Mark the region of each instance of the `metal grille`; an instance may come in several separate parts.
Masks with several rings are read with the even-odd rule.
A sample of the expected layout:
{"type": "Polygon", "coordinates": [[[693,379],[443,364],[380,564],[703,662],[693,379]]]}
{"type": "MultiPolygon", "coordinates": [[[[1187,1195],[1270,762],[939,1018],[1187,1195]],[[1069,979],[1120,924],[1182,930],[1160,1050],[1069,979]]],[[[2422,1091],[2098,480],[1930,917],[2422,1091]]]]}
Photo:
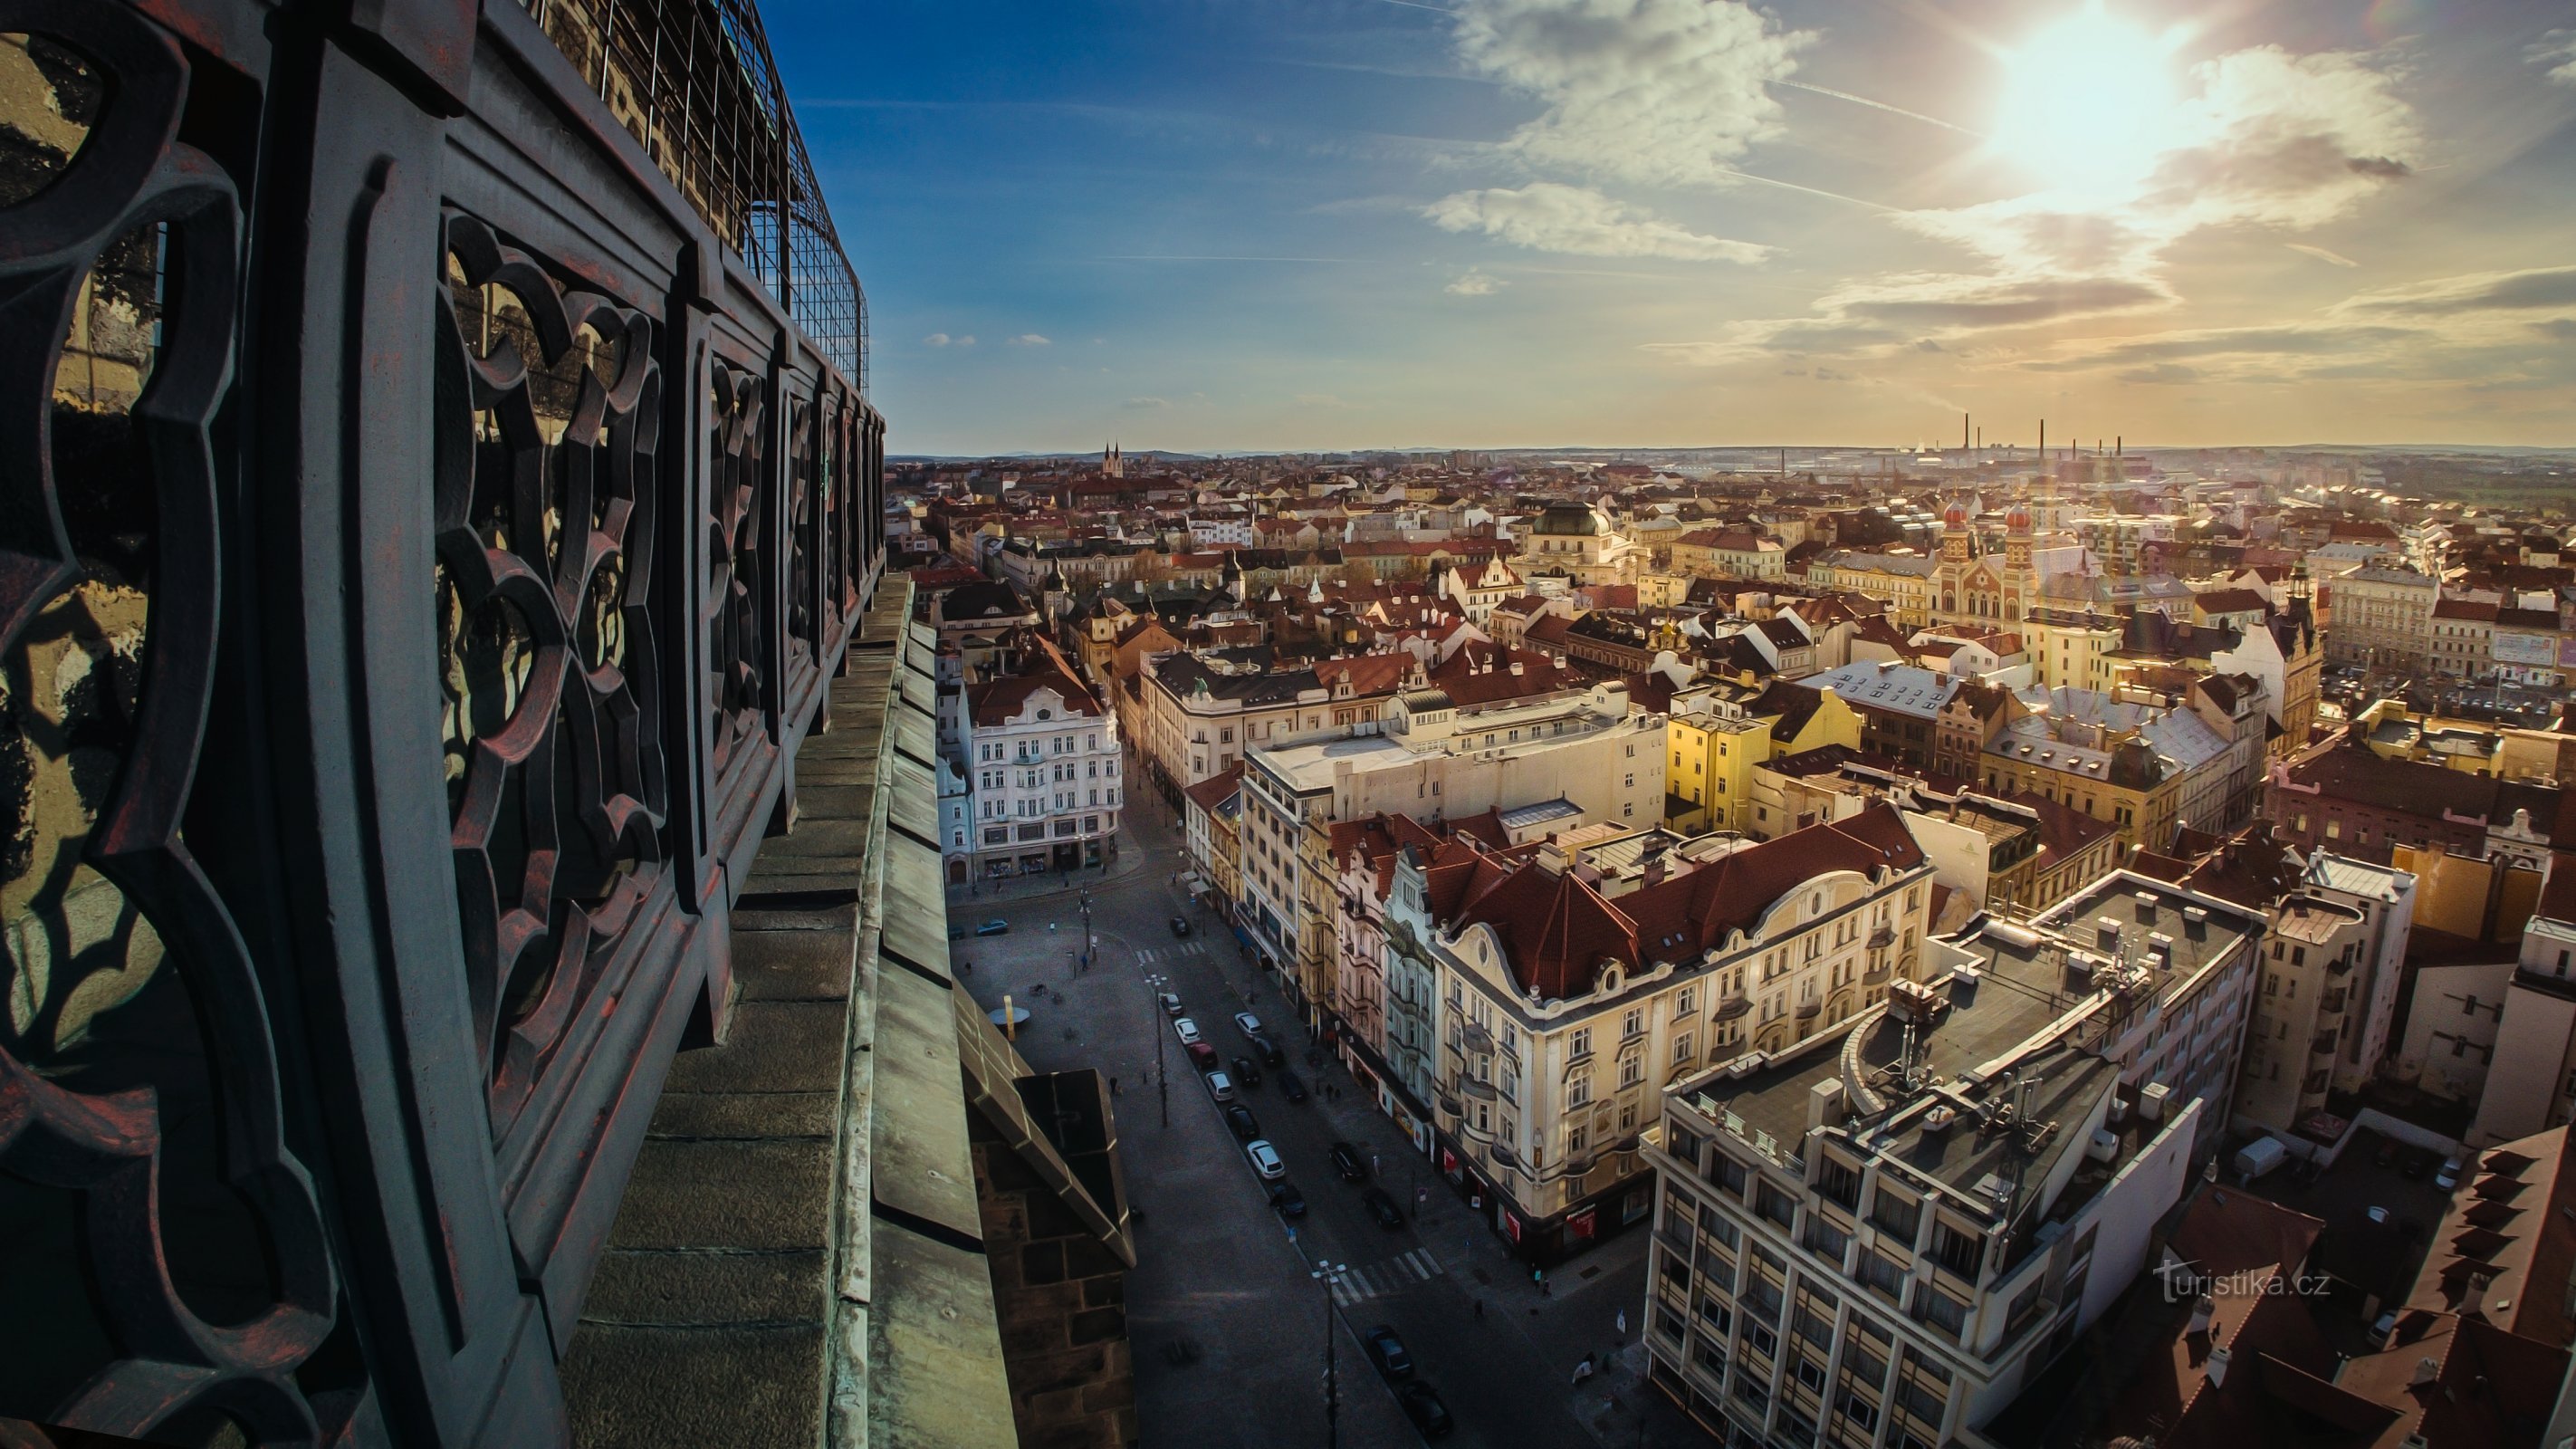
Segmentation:
{"type": "Polygon", "coordinates": [[[522,0],[615,116],[835,366],[866,392],[866,300],[840,242],[776,71],[753,0],[522,0]]]}

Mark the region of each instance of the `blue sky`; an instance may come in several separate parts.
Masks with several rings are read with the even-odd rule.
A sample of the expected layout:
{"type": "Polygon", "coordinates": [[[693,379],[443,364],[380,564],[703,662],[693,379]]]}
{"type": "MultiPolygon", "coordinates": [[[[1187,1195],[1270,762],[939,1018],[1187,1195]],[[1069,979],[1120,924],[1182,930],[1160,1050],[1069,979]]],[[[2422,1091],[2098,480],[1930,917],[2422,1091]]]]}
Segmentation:
{"type": "Polygon", "coordinates": [[[1198,450],[1944,441],[1970,410],[1995,441],[2118,434],[2149,442],[2576,443],[2576,8],[2532,0],[1996,0],[1813,0],[1103,0],[1093,3],[765,0],[763,16],[842,235],[871,298],[873,390],[899,453],[1162,447],[1198,450]]]}

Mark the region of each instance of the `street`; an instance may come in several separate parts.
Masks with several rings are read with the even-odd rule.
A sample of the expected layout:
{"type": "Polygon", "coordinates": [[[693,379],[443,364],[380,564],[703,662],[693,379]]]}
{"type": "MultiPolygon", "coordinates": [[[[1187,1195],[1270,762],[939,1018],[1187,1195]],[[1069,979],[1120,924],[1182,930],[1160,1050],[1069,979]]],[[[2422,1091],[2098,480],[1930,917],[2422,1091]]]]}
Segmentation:
{"type": "Polygon", "coordinates": [[[1632,1231],[1551,1272],[1544,1292],[1328,1055],[1309,1067],[1311,1043],[1217,919],[1190,906],[1171,878],[1186,867],[1160,802],[1129,810],[1123,873],[1076,872],[1073,885],[1051,895],[951,900],[953,922],[1009,921],[1010,933],[956,942],[970,988],[989,1010],[1009,997],[1032,1014],[1016,1045],[1039,1070],[1090,1065],[1117,1079],[1121,1151],[1141,1259],[1126,1285],[1143,1444],[1269,1447],[1324,1444],[1325,1299],[1312,1264],[1342,1267],[1333,1291],[1341,1443],[1363,1449],[1421,1443],[1358,1337],[1380,1323],[1393,1327],[1457,1423],[1451,1443],[1492,1447],[1708,1443],[1639,1379],[1638,1322],[1647,1234],[1632,1231]],[[1231,1017],[1252,1010],[1311,1093],[1301,1105],[1280,1097],[1275,1070],[1237,1091],[1310,1207],[1301,1221],[1280,1218],[1153,998],[1175,991],[1205,1041],[1227,1059],[1252,1052],[1231,1017]],[[1337,1140],[1375,1160],[1371,1176],[1416,1219],[1390,1231],[1366,1215],[1361,1184],[1340,1181],[1326,1155],[1337,1140]],[[1080,883],[1089,878],[1097,963],[1081,971],[1080,883]],[[1579,1388],[1569,1382],[1578,1359],[1625,1350],[1579,1388]],[[1187,914],[1193,934],[1175,938],[1170,919],[1187,914]],[[1155,1085],[1158,1045],[1169,1096],[1155,1085]],[[1622,1345],[1615,1327],[1623,1309],[1631,1330],[1622,1345]]]}

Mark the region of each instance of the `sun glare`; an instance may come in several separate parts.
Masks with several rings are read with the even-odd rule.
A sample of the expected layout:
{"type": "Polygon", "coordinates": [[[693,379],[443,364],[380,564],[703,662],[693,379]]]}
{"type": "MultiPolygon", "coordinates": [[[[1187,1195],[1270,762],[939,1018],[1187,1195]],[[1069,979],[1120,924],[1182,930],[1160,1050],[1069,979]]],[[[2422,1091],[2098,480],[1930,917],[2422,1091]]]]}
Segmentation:
{"type": "Polygon", "coordinates": [[[2122,189],[2142,178],[2169,145],[2177,98],[2169,71],[2169,42],[2111,15],[2095,0],[2083,10],[2039,32],[2007,56],[2007,77],[1992,135],[1997,155],[2060,188],[2088,192],[2122,189]]]}

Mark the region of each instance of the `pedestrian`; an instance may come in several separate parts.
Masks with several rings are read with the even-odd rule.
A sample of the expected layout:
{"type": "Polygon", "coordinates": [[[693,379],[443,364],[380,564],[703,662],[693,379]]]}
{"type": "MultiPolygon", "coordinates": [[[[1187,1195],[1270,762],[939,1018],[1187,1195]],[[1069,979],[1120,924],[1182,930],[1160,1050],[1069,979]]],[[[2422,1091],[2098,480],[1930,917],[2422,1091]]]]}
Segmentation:
{"type": "Polygon", "coordinates": [[[1623,1306],[1618,1312],[1616,1320],[1616,1327],[1617,1341],[1623,1345],[1627,1326],[1627,1321],[1623,1306]]]}
{"type": "Polygon", "coordinates": [[[1110,1077],[1110,1088],[1111,1094],[1114,1098],[1120,1095],[1120,1090],[1119,1079],[1114,1075],[1110,1077]]]}
{"type": "Polygon", "coordinates": [[[1592,1357],[1588,1352],[1578,1363],[1573,1373],[1571,1382],[1577,1385],[1593,1376],[1595,1370],[1592,1357]]]}

